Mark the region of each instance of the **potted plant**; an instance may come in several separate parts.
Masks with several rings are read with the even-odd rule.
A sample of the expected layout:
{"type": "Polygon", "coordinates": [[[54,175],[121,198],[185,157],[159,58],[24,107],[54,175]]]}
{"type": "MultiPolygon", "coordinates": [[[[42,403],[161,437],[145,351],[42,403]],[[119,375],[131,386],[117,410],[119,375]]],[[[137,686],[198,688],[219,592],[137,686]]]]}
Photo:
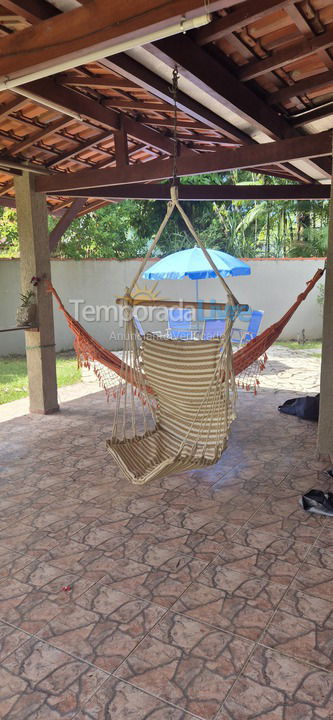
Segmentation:
{"type": "Polygon", "coordinates": [[[35,294],[33,290],[29,290],[20,295],[21,303],[16,312],[16,323],[17,327],[26,326],[28,325],[32,327],[36,324],[36,318],[37,310],[36,299],[35,294]]]}

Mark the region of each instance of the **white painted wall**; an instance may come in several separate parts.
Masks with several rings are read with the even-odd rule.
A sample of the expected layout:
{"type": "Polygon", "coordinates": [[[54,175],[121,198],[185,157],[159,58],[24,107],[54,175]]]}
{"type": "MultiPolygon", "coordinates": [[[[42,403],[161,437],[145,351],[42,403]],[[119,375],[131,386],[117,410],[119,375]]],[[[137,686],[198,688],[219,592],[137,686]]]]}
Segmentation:
{"type": "MultiPolygon", "coordinates": [[[[251,267],[252,275],[228,279],[231,288],[239,301],[249,304],[252,308],[265,311],[261,330],[280,318],[291,305],[318,268],[323,267],[324,259],[306,259],[255,259],[248,261],[251,267]]],[[[122,295],[138,267],[138,259],[125,261],[109,260],[52,260],[52,277],[54,285],[67,308],[73,315],[75,306],[69,301],[83,299],[87,305],[112,305],[118,295],[122,295]]],[[[0,328],[15,325],[15,315],[19,297],[19,260],[0,259],[0,328]]],[[[318,339],[322,337],[322,316],[321,307],[317,302],[318,286],[300,307],[283,332],[281,339],[294,339],[304,330],[307,338],[318,339]]],[[[79,319],[86,328],[100,343],[112,349],[122,349],[121,330],[115,321],[87,322],[80,312],[79,319]]],[[[159,297],[195,299],[195,282],[190,280],[159,281],[159,297]]],[[[15,353],[24,354],[24,334],[22,330],[9,333],[0,333],[0,355],[15,353]]],[[[72,335],[61,312],[55,306],[56,351],[73,348],[72,335]]],[[[199,281],[199,295],[201,300],[224,299],[223,291],[218,280],[199,281]]],[[[156,320],[144,324],[145,330],[164,329],[165,324],[156,320]]],[[[140,286],[152,287],[154,283],[141,281],[140,286]]]]}

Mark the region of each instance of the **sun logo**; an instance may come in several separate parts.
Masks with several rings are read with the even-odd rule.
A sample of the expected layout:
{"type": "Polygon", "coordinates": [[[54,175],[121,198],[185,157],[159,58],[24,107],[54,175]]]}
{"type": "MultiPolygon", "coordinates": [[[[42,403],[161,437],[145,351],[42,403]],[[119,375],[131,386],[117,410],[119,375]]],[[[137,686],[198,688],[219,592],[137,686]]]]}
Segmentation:
{"type": "Polygon", "coordinates": [[[152,287],[148,287],[146,284],[141,288],[137,282],[132,292],[132,296],[134,299],[145,300],[152,300],[157,299],[160,294],[160,291],[156,289],[158,285],[158,281],[156,281],[152,287]]]}

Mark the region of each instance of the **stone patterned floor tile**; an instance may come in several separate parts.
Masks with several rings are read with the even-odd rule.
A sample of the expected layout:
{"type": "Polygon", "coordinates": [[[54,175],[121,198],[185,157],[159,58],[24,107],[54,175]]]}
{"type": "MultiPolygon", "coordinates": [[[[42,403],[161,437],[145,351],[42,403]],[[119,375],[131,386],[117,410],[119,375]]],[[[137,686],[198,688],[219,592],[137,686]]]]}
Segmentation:
{"type": "Polygon", "coordinates": [[[240,391],[238,414],[226,452],[216,466],[164,478],[141,487],[129,484],[104,450],[110,431],[114,401],[107,405],[101,392],[70,401],[57,416],[15,418],[1,424],[2,457],[10,461],[0,471],[0,667],[7,679],[0,679],[0,716],[10,720],[101,720],[110,706],[113,719],[154,720],[184,720],[195,717],[223,720],[328,720],[333,711],[323,684],[331,679],[331,627],[333,530],[331,520],[307,515],[298,505],[299,496],[311,487],[330,488],[331,480],[321,471],[326,467],[315,460],[316,426],[277,413],[276,406],[291,394],[263,389],[257,400],[240,391]],[[258,680],[247,675],[259,654],[268,660],[258,680]],[[130,674],[129,682],[104,675],[103,668],[112,671],[121,664],[130,674]],[[255,640],[261,644],[237,681],[236,677],[255,640]],[[180,622],[168,626],[165,620],[176,612],[180,622]],[[42,680],[26,679],[31,670],[43,674],[42,680]],[[149,640],[156,656],[162,650],[156,662],[145,648],[149,640]],[[68,666],[78,668],[69,682],[65,681],[68,666]],[[32,642],[35,648],[32,662],[24,650],[32,642]],[[13,436],[20,435],[20,446],[12,452],[13,436]],[[283,658],[277,671],[270,658],[283,658]],[[233,640],[220,652],[226,637],[233,640]],[[241,683],[250,685],[242,696],[241,683]],[[86,663],[90,657],[99,667],[86,663]],[[4,684],[11,690],[3,695],[4,684]]]}
{"type": "Polygon", "coordinates": [[[258,646],[255,650],[243,673],[236,682],[223,707],[217,714],[215,720],[331,720],[333,711],[333,674],[322,671],[274,651],[258,646]]]}
{"type": "MultiPolygon", "coordinates": [[[[210,559],[202,560],[194,558],[188,553],[180,553],[178,549],[171,546],[166,543],[157,545],[147,542],[132,550],[128,555],[130,559],[147,564],[155,568],[172,573],[184,568],[188,568],[188,577],[192,579],[196,577],[203,571],[210,559]]],[[[114,555],[117,558],[117,549],[114,555]]]]}
{"type": "Polygon", "coordinates": [[[285,590],[283,586],[271,583],[242,574],[231,571],[225,571],[224,577],[219,577],[218,583],[221,587],[204,582],[202,576],[187,589],[171,609],[176,612],[183,613],[213,626],[256,641],[272,617],[273,613],[285,590]]]}
{"type": "Polygon", "coordinates": [[[130,559],[126,559],[126,563],[121,560],[114,560],[109,566],[107,574],[102,579],[101,584],[106,585],[110,585],[114,590],[118,590],[162,606],[168,608],[178,599],[197,575],[198,563],[191,558],[191,562],[184,564],[180,563],[178,567],[176,566],[173,572],[160,569],[144,563],[134,561],[130,559]]]}
{"type": "Polygon", "coordinates": [[[147,602],[127,595],[110,587],[99,584],[90,589],[74,603],[69,604],[63,608],[61,614],[48,623],[38,632],[38,636],[59,648],[93,664],[109,672],[113,671],[133,649],[165,612],[165,608],[147,602]]]}
{"type": "MultiPolygon", "coordinates": [[[[228,516],[224,516],[222,512],[219,512],[220,508],[216,507],[214,514],[211,508],[207,510],[198,510],[187,506],[182,509],[169,508],[161,514],[160,521],[162,522],[195,532],[199,532],[209,536],[216,537],[220,530],[222,531],[226,524],[231,525],[236,528],[240,526],[245,520],[237,524],[231,517],[231,509],[228,513],[224,507],[224,511],[228,516]]],[[[248,517],[250,513],[244,513],[248,517]]]]}
{"type": "Polygon", "coordinates": [[[34,557],[39,557],[46,552],[58,545],[58,540],[54,538],[47,532],[43,530],[37,530],[23,523],[18,524],[8,525],[5,529],[0,530],[0,546],[34,557]]]}
{"type": "Polygon", "coordinates": [[[33,556],[25,555],[22,554],[2,546],[0,549],[0,579],[8,577],[13,575],[27,565],[33,562],[34,559],[33,556]]]}
{"type": "Polygon", "coordinates": [[[294,518],[280,516],[262,509],[251,516],[251,517],[245,526],[280,537],[291,537],[298,541],[310,544],[314,542],[325,525],[325,521],[318,516],[306,516],[305,512],[302,521],[294,518]]]}
{"type": "Polygon", "coordinates": [[[57,615],[61,610],[61,605],[51,601],[48,595],[41,591],[33,589],[31,585],[20,581],[14,578],[0,581],[0,620],[10,623],[31,634],[35,633],[48,621],[57,615]]]}
{"type": "Polygon", "coordinates": [[[316,543],[311,549],[307,557],[307,563],[326,570],[333,572],[333,546],[318,544],[320,543],[316,543]]]}
{"type": "Polygon", "coordinates": [[[252,577],[265,578],[273,582],[283,585],[288,586],[296,574],[299,566],[289,563],[285,559],[273,554],[233,542],[223,544],[221,548],[219,555],[216,561],[222,564],[225,569],[235,570],[246,573],[252,577]]]}
{"type": "MultiPolygon", "coordinates": [[[[96,581],[101,580],[108,570],[109,562],[112,558],[100,548],[93,549],[83,543],[77,542],[71,539],[69,541],[58,544],[54,549],[50,551],[40,559],[47,562],[64,571],[68,572],[72,572],[86,578],[91,579],[96,581]]],[[[121,544],[123,539],[119,538],[114,540],[116,548],[117,543],[121,544]]]]}
{"type": "MultiPolygon", "coordinates": [[[[333,548],[333,525],[331,520],[330,519],[330,523],[325,526],[325,527],[320,534],[316,542],[317,547],[322,547],[333,548]]],[[[332,485],[332,479],[331,482],[331,487],[332,485]]]]}
{"type": "Polygon", "coordinates": [[[99,546],[106,549],[109,541],[112,547],[112,539],[115,535],[118,537],[129,537],[138,531],[139,526],[144,523],[143,519],[122,511],[115,510],[109,515],[104,515],[94,521],[87,524],[73,535],[73,540],[82,543],[93,548],[99,546]]]}
{"type": "Polygon", "coordinates": [[[90,700],[85,704],[83,709],[75,716],[74,720],[174,720],[195,720],[193,715],[178,709],[114,677],[110,677],[90,700]]]}
{"type": "Polygon", "coordinates": [[[331,671],[333,670],[333,604],[327,600],[311,596],[295,590],[289,590],[282,600],[261,641],[262,644],[311,663],[318,665],[331,671]]]}
{"type": "Polygon", "coordinates": [[[269,553],[284,559],[286,562],[298,565],[303,561],[310,551],[309,544],[295,540],[293,537],[277,537],[274,535],[244,526],[232,537],[233,541],[264,552],[269,553]]]}
{"type": "Polygon", "coordinates": [[[0,621],[0,663],[9,655],[17,649],[18,647],[29,639],[30,635],[21,630],[6,623],[0,621]]]}
{"type": "Polygon", "coordinates": [[[292,587],[314,596],[332,601],[333,599],[333,570],[327,570],[309,563],[304,563],[298,572],[292,584],[292,587]]]}
{"type": "Polygon", "coordinates": [[[168,613],[148,635],[116,671],[116,676],[128,681],[132,684],[206,720],[212,720],[240,671],[251,651],[252,644],[244,640],[214,629],[184,616],[168,613]]]}
{"type": "Polygon", "coordinates": [[[30,638],[3,661],[0,667],[0,717],[6,720],[63,720],[63,718],[73,718],[80,708],[107,678],[106,674],[99,669],[76,659],[53,647],[34,638],[30,638]]]}
{"type": "Polygon", "coordinates": [[[59,605],[65,604],[74,600],[88,590],[95,581],[94,579],[85,579],[76,574],[65,572],[55,566],[41,560],[36,560],[31,563],[15,574],[15,579],[21,582],[29,584],[33,590],[37,590],[44,593],[49,599],[55,602],[59,605]],[[64,591],[68,586],[70,590],[64,591]]]}

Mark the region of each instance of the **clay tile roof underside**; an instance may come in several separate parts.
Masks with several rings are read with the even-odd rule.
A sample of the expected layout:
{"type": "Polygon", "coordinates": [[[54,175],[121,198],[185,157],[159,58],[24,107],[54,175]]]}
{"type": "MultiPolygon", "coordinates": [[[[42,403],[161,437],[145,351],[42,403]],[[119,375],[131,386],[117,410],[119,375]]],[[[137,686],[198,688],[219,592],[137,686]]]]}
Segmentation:
{"type": "MultiPolygon", "coordinates": [[[[173,66],[177,63],[180,75],[179,84],[177,129],[180,158],[184,158],[189,169],[199,156],[213,156],[217,151],[229,153],[243,147],[322,133],[333,128],[333,0],[250,0],[227,2],[220,0],[209,23],[197,29],[75,67],[0,92],[0,204],[15,206],[14,175],[24,168],[32,169],[40,178],[80,173],[84,171],[145,164],[172,156],[173,105],[170,83],[173,66]]],[[[60,14],[56,0],[0,0],[0,47],[16,34],[18,38],[28,28],[39,27],[60,14]]],[[[251,161],[250,169],[306,183],[328,182],[330,174],[329,152],[323,152],[319,156],[267,163],[251,161]]],[[[73,197],[60,191],[47,194],[49,211],[60,217],[73,202],[73,197]]],[[[77,204],[77,215],[83,214],[108,202],[95,194],[77,204]]],[[[58,3],[67,13],[80,4],[75,0],[58,3]]],[[[81,0],[82,6],[88,6],[89,0],[81,0]]],[[[148,172],[143,182],[151,182],[148,172]]]]}

